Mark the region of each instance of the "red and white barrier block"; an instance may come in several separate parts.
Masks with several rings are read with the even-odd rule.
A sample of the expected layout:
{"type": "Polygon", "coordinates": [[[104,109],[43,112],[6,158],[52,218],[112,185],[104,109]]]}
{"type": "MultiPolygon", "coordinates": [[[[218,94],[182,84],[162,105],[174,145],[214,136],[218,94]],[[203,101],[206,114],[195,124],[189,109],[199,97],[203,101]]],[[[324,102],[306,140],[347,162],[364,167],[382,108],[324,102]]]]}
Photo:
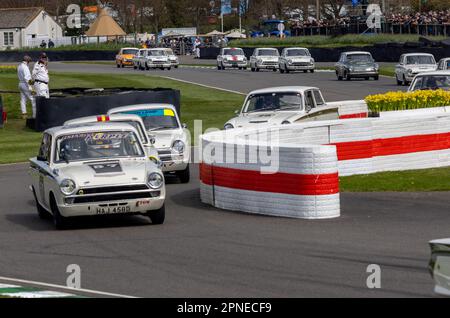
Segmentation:
{"type": "Polygon", "coordinates": [[[326,104],[329,106],[337,106],[339,110],[339,117],[340,119],[363,118],[367,118],[369,113],[367,103],[363,100],[352,100],[348,101],[344,101],[330,102],[326,104]]]}
{"type": "Polygon", "coordinates": [[[268,215],[297,218],[314,219],[334,218],[340,216],[339,183],[336,150],[335,146],[303,146],[281,145],[269,150],[274,160],[269,163],[259,158],[250,158],[250,153],[257,153],[264,147],[255,143],[251,145],[245,145],[243,138],[234,144],[227,142],[224,131],[203,136],[203,149],[215,149],[211,152],[204,151],[203,161],[200,165],[201,201],[222,209],[268,215]],[[237,152],[239,148],[241,154],[230,156],[228,162],[224,162],[211,155],[223,151],[228,155],[232,152],[237,152]],[[222,138],[223,142],[218,141],[222,138]]]}

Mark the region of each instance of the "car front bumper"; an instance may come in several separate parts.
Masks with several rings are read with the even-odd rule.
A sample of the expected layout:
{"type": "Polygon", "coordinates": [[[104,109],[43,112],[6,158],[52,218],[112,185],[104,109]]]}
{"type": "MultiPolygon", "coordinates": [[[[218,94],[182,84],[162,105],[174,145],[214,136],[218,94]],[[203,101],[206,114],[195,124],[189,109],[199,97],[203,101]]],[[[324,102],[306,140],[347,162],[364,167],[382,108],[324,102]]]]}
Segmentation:
{"type": "Polygon", "coordinates": [[[264,62],[262,63],[258,63],[256,64],[257,68],[262,69],[278,69],[279,67],[279,63],[275,64],[271,62],[264,62]]]}
{"type": "MultiPolygon", "coordinates": [[[[137,195],[136,198],[128,199],[101,200],[97,201],[93,198],[79,196],[75,196],[63,198],[62,202],[58,203],[58,207],[60,214],[64,217],[91,216],[100,215],[135,214],[145,214],[154,210],[158,210],[164,205],[165,199],[165,189],[161,188],[160,190],[151,190],[152,194],[142,195],[137,195]],[[79,202],[76,201],[75,197],[80,198],[84,198],[79,202]],[[85,202],[91,200],[94,202],[85,202]]],[[[128,197],[132,197],[131,193],[128,197]]]]}
{"type": "Polygon", "coordinates": [[[349,71],[350,78],[351,77],[361,77],[359,78],[369,77],[378,76],[379,74],[379,72],[377,71],[349,71]]]}
{"type": "Polygon", "coordinates": [[[182,154],[174,154],[169,150],[165,149],[167,150],[158,150],[158,152],[160,159],[163,164],[162,169],[163,172],[172,172],[181,171],[186,169],[189,163],[189,157],[187,151],[182,154]]]}
{"type": "Polygon", "coordinates": [[[117,63],[120,64],[121,64],[125,66],[133,66],[134,64],[135,63],[131,60],[122,60],[117,63]]]}
{"type": "Polygon", "coordinates": [[[303,70],[313,70],[315,69],[315,65],[313,64],[300,65],[290,64],[286,64],[286,68],[290,71],[303,70]]]}
{"type": "Polygon", "coordinates": [[[173,65],[169,62],[165,63],[159,63],[147,62],[147,66],[150,68],[168,68],[172,66],[173,65]]]}
{"type": "Polygon", "coordinates": [[[224,67],[232,68],[247,67],[247,62],[242,61],[239,61],[235,62],[224,62],[222,63],[224,67]]]}

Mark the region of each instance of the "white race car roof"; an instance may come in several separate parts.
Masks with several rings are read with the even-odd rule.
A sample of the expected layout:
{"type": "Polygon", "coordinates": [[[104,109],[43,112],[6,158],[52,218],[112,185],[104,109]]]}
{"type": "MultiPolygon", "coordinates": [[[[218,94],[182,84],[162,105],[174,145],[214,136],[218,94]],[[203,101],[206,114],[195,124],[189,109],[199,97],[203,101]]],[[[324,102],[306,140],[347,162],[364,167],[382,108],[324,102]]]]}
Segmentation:
{"type": "Polygon", "coordinates": [[[142,120],[138,115],[128,114],[112,114],[110,115],[105,115],[89,116],[75,119],[67,121],[63,124],[64,126],[73,125],[78,125],[90,123],[103,122],[127,121],[132,121],[141,122],[142,120]],[[108,117],[103,120],[102,119],[103,116],[108,117]]]}
{"type": "Polygon", "coordinates": [[[112,123],[109,122],[105,123],[97,123],[77,125],[63,126],[55,127],[47,130],[44,132],[51,135],[56,138],[59,136],[64,135],[82,133],[98,132],[115,131],[130,131],[134,132],[138,137],[139,135],[135,128],[129,124],[125,123],[118,123],[116,122],[112,123]]]}
{"type": "Polygon", "coordinates": [[[178,116],[175,106],[171,105],[172,104],[156,103],[150,103],[146,104],[137,104],[114,108],[109,110],[108,113],[109,115],[117,113],[127,112],[128,111],[141,110],[154,109],[158,109],[165,108],[172,109],[177,116],[178,116]]]}
{"type": "Polygon", "coordinates": [[[256,90],[249,93],[249,95],[262,94],[272,93],[287,92],[302,92],[302,93],[307,90],[314,89],[318,90],[320,89],[316,87],[300,86],[284,86],[280,87],[274,87],[256,90]]]}
{"type": "Polygon", "coordinates": [[[434,55],[429,53],[407,53],[403,55],[406,56],[430,56],[434,57],[434,55]]]}
{"type": "Polygon", "coordinates": [[[129,47],[125,48],[121,48],[120,52],[121,51],[126,50],[141,50],[138,48],[132,47],[129,47]]]}
{"type": "Polygon", "coordinates": [[[422,72],[417,75],[417,77],[424,76],[434,75],[436,76],[443,75],[450,76],[450,70],[441,70],[439,71],[434,71],[422,72]]]}
{"type": "Polygon", "coordinates": [[[309,52],[309,49],[304,47],[290,47],[283,49],[287,51],[290,50],[308,50],[309,52]]]}
{"type": "Polygon", "coordinates": [[[371,55],[371,53],[366,51],[347,51],[349,52],[344,52],[344,54],[349,55],[358,54],[371,55]]]}

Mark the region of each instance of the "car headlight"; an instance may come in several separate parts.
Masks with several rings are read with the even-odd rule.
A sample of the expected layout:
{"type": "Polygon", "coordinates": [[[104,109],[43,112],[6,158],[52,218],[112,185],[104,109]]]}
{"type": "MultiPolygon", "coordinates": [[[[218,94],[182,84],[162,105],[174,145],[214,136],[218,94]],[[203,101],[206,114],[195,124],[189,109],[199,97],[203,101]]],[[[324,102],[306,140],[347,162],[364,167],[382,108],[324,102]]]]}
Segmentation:
{"type": "Polygon", "coordinates": [[[264,61],[261,59],[257,59],[257,63],[260,64],[264,61]]]}
{"type": "Polygon", "coordinates": [[[224,129],[226,130],[230,129],[234,129],[234,126],[231,124],[228,123],[224,125],[224,129]]]}
{"type": "Polygon", "coordinates": [[[292,64],[293,60],[292,62],[292,59],[288,59],[287,62],[288,60],[288,64],[292,64]]]}
{"type": "Polygon", "coordinates": [[[179,140],[178,140],[173,143],[173,147],[172,147],[174,151],[179,153],[183,153],[185,148],[185,143],[183,141],[179,140]]]}
{"type": "Polygon", "coordinates": [[[159,173],[154,172],[149,174],[147,181],[148,186],[149,186],[153,189],[158,189],[162,187],[164,183],[164,179],[162,175],[159,173]]]}
{"type": "Polygon", "coordinates": [[[353,66],[350,66],[349,69],[349,71],[353,71],[354,67],[353,69],[353,66]]]}
{"type": "Polygon", "coordinates": [[[291,124],[289,121],[284,121],[283,120],[282,125],[291,124]]]}
{"type": "Polygon", "coordinates": [[[414,73],[413,72],[412,69],[408,69],[407,73],[410,74],[414,73]]]}
{"type": "Polygon", "coordinates": [[[310,64],[314,64],[315,62],[315,61],[312,57],[310,60],[310,64]]]}
{"type": "Polygon", "coordinates": [[[72,195],[75,193],[76,189],[76,185],[74,181],[70,179],[64,179],[60,184],[60,188],[61,192],[65,195],[72,195]]]}

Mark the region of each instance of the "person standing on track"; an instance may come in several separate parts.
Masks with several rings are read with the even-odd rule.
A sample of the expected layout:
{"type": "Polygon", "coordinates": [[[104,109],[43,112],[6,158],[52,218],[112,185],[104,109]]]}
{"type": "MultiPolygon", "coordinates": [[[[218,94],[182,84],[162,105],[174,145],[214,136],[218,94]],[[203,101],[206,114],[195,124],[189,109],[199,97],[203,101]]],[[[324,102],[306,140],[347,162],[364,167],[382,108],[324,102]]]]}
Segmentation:
{"type": "Polygon", "coordinates": [[[49,78],[47,64],[48,66],[48,61],[46,53],[41,53],[39,61],[35,65],[33,71],[32,77],[34,81],[34,85],[35,91],[37,96],[41,96],[49,99],[49,78]]]}
{"type": "Polygon", "coordinates": [[[34,119],[36,115],[36,102],[33,93],[34,93],[32,87],[33,82],[31,74],[29,68],[29,64],[31,61],[31,56],[25,55],[22,62],[18,67],[19,90],[20,92],[20,103],[22,115],[23,119],[26,119],[27,115],[27,107],[26,109],[27,100],[30,100],[32,105],[32,115],[34,119]]]}

